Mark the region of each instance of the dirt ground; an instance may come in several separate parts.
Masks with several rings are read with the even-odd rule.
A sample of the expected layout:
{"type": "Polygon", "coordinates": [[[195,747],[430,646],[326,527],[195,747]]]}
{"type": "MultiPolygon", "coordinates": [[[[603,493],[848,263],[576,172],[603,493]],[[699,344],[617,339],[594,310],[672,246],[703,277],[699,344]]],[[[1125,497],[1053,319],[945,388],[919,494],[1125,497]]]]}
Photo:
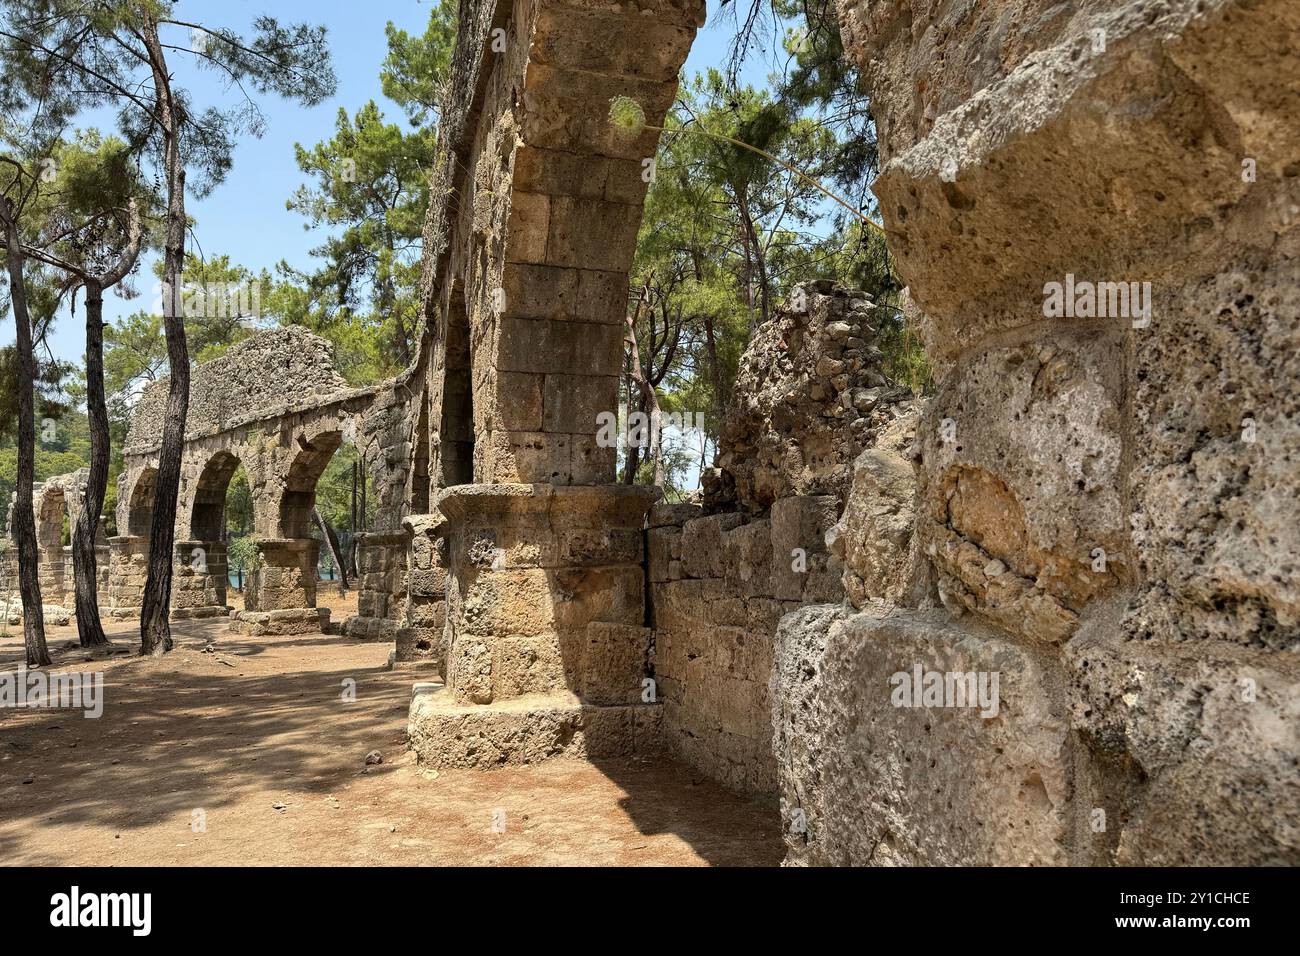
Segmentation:
{"type": "MultiPolygon", "coordinates": [[[[364,643],[336,635],[251,638],[230,634],[224,621],[174,624],[176,650],[160,659],[137,658],[138,624],[113,624],[114,653],[93,661],[76,644],[75,626],[48,629],[55,670],[104,670],[104,714],[95,720],[65,709],[0,710],[0,864],[18,865],[774,865],[782,856],[776,807],[739,798],[679,765],[663,761],[551,761],[535,767],[434,772],[420,769],[403,745],[410,685],[424,673],[386,669],[390,643],[364,643]],[[356,701],[342,700],[348,678],[355,681],[356,701]],[[384,763],[366,766],[365,755],[376,749],[384,763]]],[[[13,670],[21,661],[21,626],[0,637],[0,669],[13,670]]],[[[349,612],[336,596],[321,593],[338,621],[349,612]]]]}

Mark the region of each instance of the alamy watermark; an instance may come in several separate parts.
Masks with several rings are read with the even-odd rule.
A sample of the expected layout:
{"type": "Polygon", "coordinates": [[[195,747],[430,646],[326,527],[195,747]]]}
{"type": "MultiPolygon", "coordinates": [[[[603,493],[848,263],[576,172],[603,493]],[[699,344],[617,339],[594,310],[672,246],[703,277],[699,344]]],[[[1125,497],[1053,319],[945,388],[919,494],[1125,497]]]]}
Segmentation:
{"type": "Polygon", "coordinates": [[[1043,316],[1049,318],[1112,318],[1131,319],[1133,328],[1146,328],[1150,323],[1152,312],[1151,282],[1076,281],[1074,274],[1068,272],[1064,282],[1049,282],[1044,285],[1043,316]]]}
{"type": "Polygon", "coordinates": [[[251,321],[261,317],[262,311],[262,293],[260,280],[240,282],[227,282],[223,281],[200,283],[183,282],[174,289],[167,283],[154,284],[155,297],[151,309],[152,314],[166,314],[179,315],[185,318],[231,318],[251,321]],[[165,307],[170,301],[170,311],[165,307]]]}
{"type": "Polygon", "coordinates": [[[147,892],[101,893],[83,892],[74,884],[67,893],[56,893],[51,898],[50,926],[58,928],[101,927],[129,927],[135,937],[150,936],[152,894],[147,892]]]}
{"type": "Polygon", "coordinates": [[[48,672],[40,670],[29,670],[23,663],[17,671],[0,672],[0,708],[48,708],[81,709],[85,718],[100,718],[103,712],[103,672],[48,672]]]}
{"type": "Polygon", "coordinates": [[[705,417],[703,412],[673,412],[665,413],[655,410],[649,413],[634,411],[622,422],[617,412],[603,411],[596,414],[596,441],[599,448],[625,448],[654,449],[660,447],[664,434],[676,432],[684,437],[698,437],[705,430],[705,417]]]}
{"type": "Polygon", "coordinates": [[[911,672],[899,671],[890,676],[891,704],[895,707],[922,708],[979,708],[980,716],[987,719],[998,716],[1000,708],[999,686],[1000,674],[996,671],[940,672],[926,669],[918,661],[911,672]]]}

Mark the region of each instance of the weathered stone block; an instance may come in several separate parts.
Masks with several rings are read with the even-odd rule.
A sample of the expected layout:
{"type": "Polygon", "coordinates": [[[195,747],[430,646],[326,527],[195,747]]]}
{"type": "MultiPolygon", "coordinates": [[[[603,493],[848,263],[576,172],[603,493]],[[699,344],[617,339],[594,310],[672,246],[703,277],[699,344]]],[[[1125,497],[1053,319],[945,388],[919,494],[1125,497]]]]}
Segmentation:
{"type": "Polygon", "coordinates": [[[510,261],[521,263],[547,263],[547,239],[549,231],[550,197],[543,195],[527,193],[517,189],[511,195],[510,215],[507,228],[507,239],[510,261]]]}
{"type": "Polygon", "coordinates": [[[781,619],[771,684],[777,767],[781,768],[782,815],[791,862],[819,865],[1018,865],[1067,863],[1072,830],[1070,734],[1059,669],[1052,655],[985,630],[956,626],[945,612],[895,610],[842,616],[836,607],[811,606],[781,619]],[[976,695],[971,701],[945,690],[947,683],[941,675],[937,698],[902,696],[919,670],[924,674],[975,675],[976,695]],[[792,825],[801,810],[807,834],[792,825]]]}
{"type": "Polygon", "coordinates": [[[723,532],[739,527],[744,521],[743,516],[734,513],[707,516],[690,520],[683,526],[682,559],[686,573],[694,577],[721,577],[725,569],[725,551],[723,543],[723,532]]]}
{"type": "Polygon", "coordinates": [[[670,526],[682,527],[687,521],[702,516],[703,512],[700,505],[688,502],[674,503],[658,502],[651,508],[648,518],[648,527],[655,528],[670,526]]]}
{"type": "Polygon", "coordinates": [[[539,374],[499,371],[498,376],[498,390],[495,406],[495,422],[499,427],[509,431],[537,432],[543,430],[543,376],[539,374]]]}
{"type": "Polygon", "coordinates": [[[1174,645],[1128,641],[1106,627],[1091,627],[1069,642],[1064,653],[1072,720],[1088,750],[1094,768],[1086,803],[1104,811],[1107,827],[1101,834],[1080,828],[1099,862],[1130,866],[1228,866],[1295,865],[1300,862],[1300,803],[1296,794],[1295,756],[1300,750],[1300,669],[1293,655],[1201,642],[1174,645]]]}
{"type": "Polygon", "coordinates": [[[634,625],[593,622],[587,626],[581,673],[581,696],[586,703],[608,705],[641,703],[653,631],[647,628],[634,625]]]}
{"type": "Polygon", "coordinates": [[[771,564],[772,550],[770,521],[765,519],[754,521],[723,533],[724,561],[724,576],[728,589],[734,594],[746,597],[762,597],[772,594],[771,579],[771,564]]]}
{"type": "Polygon", "coordinates": [[[672,550],[675,545],[679,549],[682,533],[678,528],[669,526],[650,529],[647,534],[648,562],[650,581],[656,583],[670,581],[669,566],[672,559],[672,550]]]}
{"type": "Polygon", "coordinates": [[[597,429],[597,416],[602,412],[613,412],[617,402],[618,379],[614,376],[600,376],[573,374],[547,374],[545,378],[543,390],[543,429],[548,432],[568,432],[595,436],[597,429]]]}
{"type": "Polygon", "coordinates": [[[780,499],[773,503],[771,514],[771,536],[772,556],[771,570],[772,596],[784,600],[801,600],[806,582],[810,556],[827,551],[826,534],[837,522],[839,502],[832,496],[799,496],[780,499]]]}

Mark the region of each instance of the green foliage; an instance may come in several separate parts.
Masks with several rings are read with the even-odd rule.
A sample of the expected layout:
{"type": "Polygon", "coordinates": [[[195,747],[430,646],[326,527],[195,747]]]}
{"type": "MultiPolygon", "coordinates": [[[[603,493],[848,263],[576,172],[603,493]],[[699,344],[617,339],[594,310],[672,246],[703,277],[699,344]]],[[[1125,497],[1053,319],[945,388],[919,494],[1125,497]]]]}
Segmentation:
{"type": "MultiPolygon", "coordinates": [[[[359,456],[355,447],[345,443],[334,455],[317,484],[316,505],[322,516],[332,527],[341,532],[352,532],[373,526],[376,514],[376,499],[373,486],[365,468],[359,469],[359,479],[366,482],[366,512],[359,516],[355,527],[351,517],[352,497],[352,465],[359,462],[359,456]]],[[[358,509],[360,506],[360,487],[358,487],[358,509]]]]}
{"type": "Polygon", "coordinates": [[[206,362],[221,355],[231,346],[251,336],[260,328],[270,324],[264,300],[272,286],[272,279],[267,269],[258,274],[231,261],[229,255],[217,255],[205,260],[191,253],[186,256],[183,269],[182,294],[188,344],[192,362],[206,362]]]}
{"type": "Polygon", "coordinates": [[[251,535],[232,537],[227,542],[227,559],[229,568],[233,571],[241,570],[246,574],[260,566],[260,553],[257,547],[255,537],[251,535]]]}
{"type": "Polygon", "coordinates": [[[313,184],[301,186],[285,205],[305,216],[308,228],[328,227],[339,229],[311,254],[323,262],[316,274],[301,275],[282,263],[281,274],[305,286],[307,296],[287,297],[283,305],[301,311],[295,318],[328,334],[335,327],[357,329],[380,339],[378,356],[387,357],[389,375],[410,362],[417,319],[418,266],[421,236],[428,200],[428,174],[423,164],[433,150],[434,132],[431,128],[405,133],[397,125],[387,123],[373,100],[351,117],[340,108],[334,137],[309,149],[295,146],[298,167],[313,178],[313,184]]]}
{"type": "Polygon", "coordinates": [[[440,112],[455,39],[457,16],[456,0],[442,0],[432,11],[424,34],[416,38],[389,22],[385,29],[389,52],[381,68],[380,78],[383,95],[401,105],[413,127],[426,128],[435,126],[440,112]]]}
{"type": "MultiPolygon", "coordinates": [[[[844,224],[829,214],[824,195],[804,177],[828,177],[839,148],[834,132],[784,99],[749,87],[730,89],[723,74],[712,69],[681,87],[678,104],[667,118],[652,185],[648,191],[633,270],[632,292],[641,294],[636,328],[642,375],[655,386],[663,412],[704,413],[708,438],[716,445],[717,430],[731,394],[740,358],[752,333],[798,281],[826,277],[861,286],[881,300],[897,293],[881,237],[854,218],[844,224]],[[776,161],[746,146],[768,152],[776,161]]],[[[688,456],[665,449],[666,482],[674,486],[694,474],[704,453],[695,440],[688,456]]]]}
{"type": "Polygon", "coordinates": [[[874,200],[868,189],[879,162],[874,124],[869,111],[870,102],[857,66],[843,49],[837,12],[833,0],[770,0],[777,22],[784,24],[783,48],[790,58],[783,73],[776,80],[776,96],[792,110],[809,111],[836,136],[826,160],[831,180],[848,194],[851,201],[861,210],[869,210],[874,200]]]}
{"type": "MultiPolygon", "coordinates": [[[[62,451],[47,449],[38,444],[35,453],[34,481],[41,482],[51,477],[72,472],[87,465],[88,461],[85,457],[73,451],[62,451]]],[[[10,444],[0,449],[0,494],[7,510],[16,486],[17,478],[17,447],[10,444]]]]}
{"type": "Polygon", "coordinates": [[[233,538],[241,538],[251,535],[254,530],[254,510],[252,494],[245,471],[241,463],[233,474],[227,488],[225,500],[225,511],[226,533],[233,538]]]}
{"type": "MultiPolygon", "coordinates": [[[[648,192],[632,278],[640,374],[654,386],[662,410],[706,413],[704,448],[695,435],[688,455],[668,441],[664,453],[665,484],[678,491],[691,481],[717,440],[719,424],[731,397],[739,360],[753,333],[798,282],[827,278],[868,291],[885,316],[879,341],[887,374],[921,392],[929,375],[920,343],[897,311],[900,286],[881,233],[827,198],[808,178],[837,186],[861,212],[870,208],[869,184],[878,162],[874,130],[855,67],[844,57],[834,8],[825,0],[808,5],[772,0],[770,18],[762,14],[766,0],[757,0],[741,14],[735,49],[739,58],[775,22],[786,54],[785,66],[763,91],[735,83],[738,70],[710,70],[680,85],[678,102],[665,121],[654,178],[648,192]]],[[[637,480],[652,480],[651,464],[639,462],[637,480]]],[[[636,408],[642,399],[629,381],[624,391],[636,408]]],[[[628,119],[611,103],[611,122],[628,119]]]]}
{"type": "MultiPolygon", "coordinates": [[[[250,34],[193,23],[176,15],[178,4],[157,0],[140,3],[88,3],[83,0],[6,0],[0,7],[0,75],[0,114],[11,116],[37,103],[25,137],[43,144],[55,141],[81,110],[103,108],[116,112],[121,137],[138,159],[160,162],[158,117],[154,111],[153,76],[144,38],[150,24],[155,24],[167,54],[171,89],[183,109],[181,136],[188,191],[202,198],[223,181],[232,165],[234,146],[243,134],[261,136],[266,122],[252,94],[275,93],[312,107],[333,94],[337,85],[324,27],[308,24],[283,25],[273,16],[255,16],[250,34]],[[231,104],[198,106],[184,87],[179,64],[215,73],[243,98],[231,104]]],[[[155,180],[155,191],[162,192],[160,179],[155,180]]]]}

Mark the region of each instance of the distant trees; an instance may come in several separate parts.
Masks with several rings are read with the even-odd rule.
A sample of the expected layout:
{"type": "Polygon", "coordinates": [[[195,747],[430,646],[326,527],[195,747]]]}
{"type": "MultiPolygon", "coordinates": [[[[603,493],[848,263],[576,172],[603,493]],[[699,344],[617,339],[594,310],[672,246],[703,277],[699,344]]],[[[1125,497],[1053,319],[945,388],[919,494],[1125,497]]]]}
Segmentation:
{"type": "MultiPolygon", "coordinates": [[[[322,268],[312,275],[298,276],[318,301],[333,304],[323,324],[341,326],[361,318],[379,340],[380,351],[392,357],[393,370],[406,367],[413,357],[420,242],[428,200],[428,163],[435,137],[432,127],[405,134],[398,125],[386,123],[376,104],[370,100],[351,118],[345,109],[338,112],[335,136],[308,149],[296,146],[298,168],[315,178],[313,184],[301,186],[287,202],[287,208],[301,213],[312,227],[329,226],[338,230],[311,253],[322,261],[322,268]]],[[[285,266],[282,273],[296,275],[285,266]]]]}
{"type": "Polygon", "coordinates": [[[173,539],[184,429],[188,406],[189,358],[179,298],[185,261],[187,188],[201,196],[221,182],[230,167],[236,136],[247,133],[259,136],[265,121],[251,93],[275,93],[312,106],[333,93],[336,84],[323,27],[301,24],[284,27],[272,16],[255,17],[251,37],[175,17],[175,3],[90,4],[77,0],[5,0],[0,55],[5,71],[3,98],[43,104],[42,123],[51,127],[85,108],[108,107],[118,111],[122,135],[139,161],[152,166],[156,191],[163,195],[163,331],[167,346],[170,385],[160,443],[148,572],[141,623],[141,653],[156,654],[171,649],[169,618],[173,539]],[[244,100],[232,108],[198,107],[185,89],[177,85],[171,54],[200,70],[213,70],[226,77],[244,100]]]}
{"type": "Polygon", "coordinates": [[[675,447],[628,448],[622,459],[624,480],[657,481],[678,490],[707,462],[730,397],[739,360],[755,328],[767,320],[795,283],[813,279],[834,279],[866,290],[884,309],[879,342],[888,372],[919,391],[928,375],[918,342],[895,307],[901,289],[881,233],[860,220],[872,214],[874,199],[869,188],[878,164],[875,130],[857,69],[844,54],[832,0],[748,0],[726,8],[736,25],[729,61],[683,82],[665,124],[647,197],[631,280],[624,393],[627,412],[705,415],[695,458],[685,454],[681,435],[675,447]],[[746,63],[772,67],[765,87],[755,89],[742,80],[746,63]],[[849,208],[833,201],[791,166],[833,191],[849,208]],[[726,139],[770,153],[776,162],[726,139]]]}
{"type": "Polygon", "coordinates": [[[103,296],[105,289],[120,285],[135,268],[145,238],[144,211],[152,205],[124,142],[89,130],[71,143],[59,143],[47,159],[50,184],[41,194],[36,240],[26,254],[61,273],[63,287],[84,294],[86,341],[84,383],[89,429],[89,463],[84,505],[79,512],[72,538],[76,616],[81,646],[107,644],[98,611],[95,539],[109,479],[110,435],[103,367],[103,296]]]}
{"type": "Polygon", "coordinates": [[[288,318],[334,340],[344,374],[354,381],[363,375],[373,382],[405,368],[414,356],[421,239],[429,196],[429,168],[435,147],[438,113],[455,37],[455,3],[444,2],[432,9],[425,33],[417,36],[387,24],[389,52],[379,73],[384,93],[406,112],[410,131],[388,121],[372,99],[352,114],[340,108],[333,136],[308,148],[298,143],[294,149],[299,169],[311,178],[286,201],[287,208],[301,213],[310,227],[331,229],[326,241],[311,252],[320,264],[315,272],[301,272],[282,262],[278,270],[286,282],[277,288],[277,306],[288,318]]]}

